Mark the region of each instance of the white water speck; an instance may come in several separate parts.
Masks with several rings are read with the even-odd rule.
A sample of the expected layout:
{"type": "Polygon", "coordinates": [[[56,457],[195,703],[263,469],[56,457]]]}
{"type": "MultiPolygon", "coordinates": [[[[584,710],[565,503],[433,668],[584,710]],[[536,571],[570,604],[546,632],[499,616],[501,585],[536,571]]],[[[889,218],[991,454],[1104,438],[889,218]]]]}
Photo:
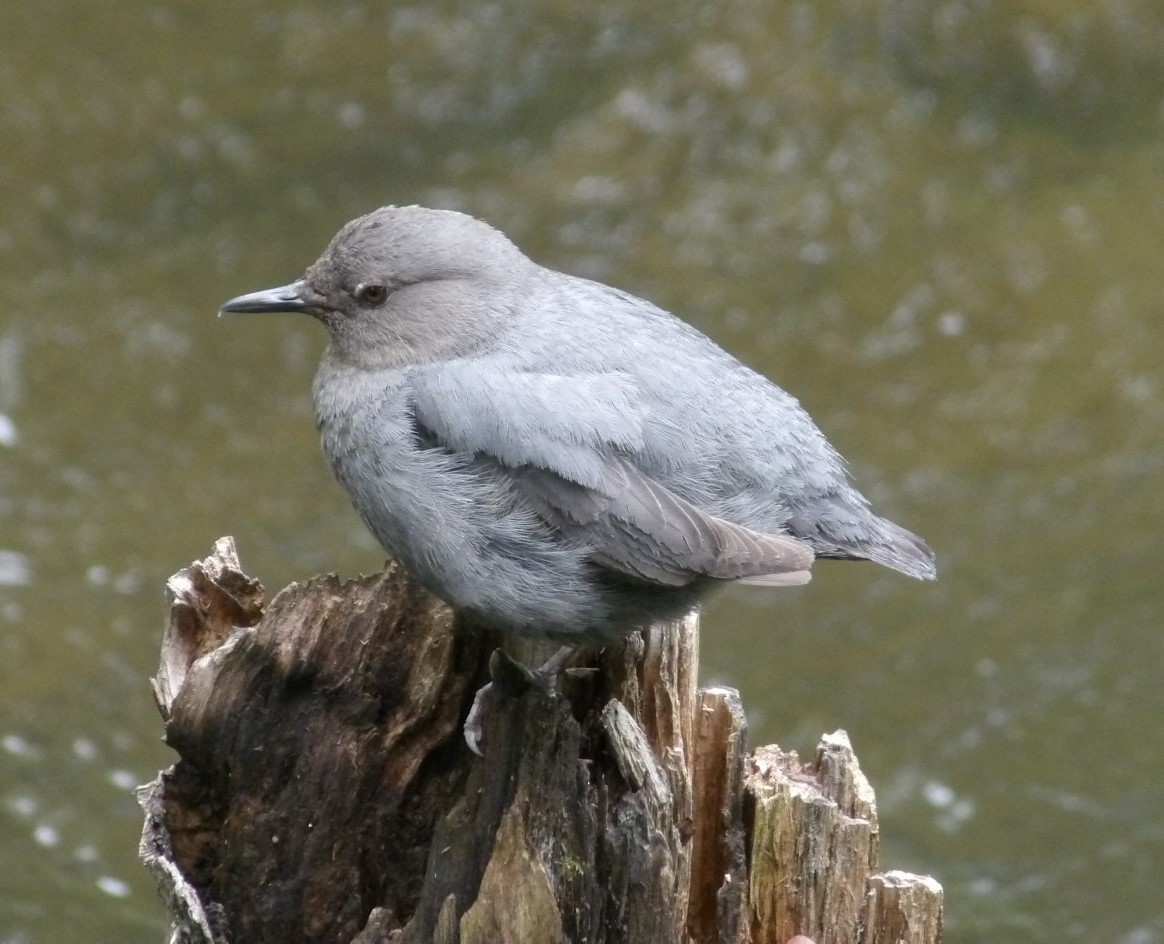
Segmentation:
{"type": "Polygon", "coordinates": [[[138,785],[139,779],[134,773],[123,769],[116,769],[109,772],[107,776],[109,783],[121,789],[133,789],[138,785]]]}
{"type": "Polygon", "coordinates": [[[955,799],[955,793],[949,786],[935,781],[928,781],[923,788],[923,793],[927,801],[933,806],[939,808],[949,807],[955,799]]]}
{"type": "Polygon", "coordinates": [[[123,898],[128,897],[131,892],[129,885],[121,880],[111,876],[101,876],[95,881],[98,888],[107,894],[114,897],[123,898]]]}
{"type": "Polygon", "coordinates": [[[0,738],[0,745],[6,751],[12,755],[29,758],[35,758],[38,754],[36,748],[20,734],[8,734],[0,738]]]}
{"type": "Polygon", "coordinates": [[[811,242],[806,244],[800,249],[799,258],[806,263],[813,265],[821,265],[827,262],[831,255],[829,248],[825,244],[818,242],[811,242]]]}
{"type": "Polygon", "coordinates": [[[338,111],[337,117],[341,126],[348,130],[357,130],[366,123],[367,117],[366,109],[358,103],[350,102],[341,106],[338,111]]]}
{"type": "Polygon", "coordinates": [[[0,586],[10,586],[27,585],[32,581],[32,568],[27,557],[19,552],[0,549],[0,586]]]}
{"type": "Polygon", "coordinates": [[[965,330],[965,318],[961,312],[950,310],[939,315],[937,323],[938,329],[941,334],[948,337],[953,337],[962,335],[965,330]]]}
{"type": "Polygon", "coordinates": [[[35,798],[27,795],[20,795],[9,798],[5,803],[8,809],[17,815],[24,817],[30,817],[36,814],[39,808],[39,803],[35,798]]]}

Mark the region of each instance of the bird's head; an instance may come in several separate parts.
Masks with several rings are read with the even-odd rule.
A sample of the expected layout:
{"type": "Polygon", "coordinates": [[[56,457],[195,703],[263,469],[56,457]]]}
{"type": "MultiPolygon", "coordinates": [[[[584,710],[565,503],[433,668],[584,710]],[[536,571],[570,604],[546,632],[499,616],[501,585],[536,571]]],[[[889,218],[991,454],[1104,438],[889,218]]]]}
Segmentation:
{"type": "Polygon", "coordinates": [[[375,369],[463,356],[497,335],[512,312],[517,290],[535,267],[500,231],[468,215],[452,211],[390,205],[344,224],[323,254],[296,283],[239,296],[223,304],[220,312],[305,312],[323,323],[331,337],[333,355],[356,366],[375,369]]]}

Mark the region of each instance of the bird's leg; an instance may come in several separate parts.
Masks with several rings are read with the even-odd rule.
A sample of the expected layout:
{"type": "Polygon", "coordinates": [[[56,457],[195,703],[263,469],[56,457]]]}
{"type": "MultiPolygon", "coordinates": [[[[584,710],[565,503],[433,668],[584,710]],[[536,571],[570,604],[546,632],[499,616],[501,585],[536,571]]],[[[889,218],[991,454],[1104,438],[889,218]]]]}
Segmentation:
{"type": "Polygon", "coordinates": [[[538,668],[532,669],[516,661],[500,648],[494,650],[490,657],[489,666],[491,680],[477,691],[464,725],[464,735],[467,745],[473,753],[482,756],[481,743],[484,732],[484,720],[488,704],[496,692],[516,698],[535,685],[548,693],[556,690],[559,674],[565,671],[572,674],[584,670],[569,668],[569,662],[585,647],[563,646],[538,668]]]}

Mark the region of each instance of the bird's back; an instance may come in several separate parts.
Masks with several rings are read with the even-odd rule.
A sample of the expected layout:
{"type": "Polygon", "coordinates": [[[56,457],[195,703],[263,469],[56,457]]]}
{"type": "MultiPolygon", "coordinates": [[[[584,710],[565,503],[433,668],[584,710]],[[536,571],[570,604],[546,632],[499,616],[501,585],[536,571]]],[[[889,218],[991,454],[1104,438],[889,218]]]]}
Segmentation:
{"type": "Polygon", "coordinates": [[[647,301],[601,284],[543,269],[498,347],[521,369],[573,375],[608,372],[628,379],[642,427],[643,443],[632,459],[647,474],[691,503],[727,520],[767,533],[788,532],[809,542],[819,556],[871,559],[916,577],[933,577],[933,553],[918,537],[870,512],[867,502],[851,484],[840,457],[796,398],[737,360],[696,329],[647,301]]]}

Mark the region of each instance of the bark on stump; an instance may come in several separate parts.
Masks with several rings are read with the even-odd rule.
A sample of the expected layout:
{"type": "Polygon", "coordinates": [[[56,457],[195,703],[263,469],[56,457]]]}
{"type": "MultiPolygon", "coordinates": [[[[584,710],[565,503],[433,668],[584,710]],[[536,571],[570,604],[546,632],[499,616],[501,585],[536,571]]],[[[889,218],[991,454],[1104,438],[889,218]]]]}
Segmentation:
{"type": "Polygon", "coordinates": [[[583,944],[767,944],[805,935],[819,944],[928,944],[941,941],[942,888],[932,878],[879,870],[875,800],[843,731],[824,737],[812,763],[769,746],[748,755],[743,709],[733,689],[697,689],[698,621],[656,626],[571,673],[560,694],[534,689],[497,699],[486,723],[485,758],[474,757],[463,744],[461,724],[499,638],[456,623],[449,611],[390,564],[383,574],[343,582],[333,575],[293,584],[266,604],[261,586],[241,571],[232,540],[224,537],[209,556],[169,580],[170,612],[154,691],[177,762],[138,793],[146,815],[140,857],[156,879],[172,921],[171,942],[414,944],[583,944]]]}

